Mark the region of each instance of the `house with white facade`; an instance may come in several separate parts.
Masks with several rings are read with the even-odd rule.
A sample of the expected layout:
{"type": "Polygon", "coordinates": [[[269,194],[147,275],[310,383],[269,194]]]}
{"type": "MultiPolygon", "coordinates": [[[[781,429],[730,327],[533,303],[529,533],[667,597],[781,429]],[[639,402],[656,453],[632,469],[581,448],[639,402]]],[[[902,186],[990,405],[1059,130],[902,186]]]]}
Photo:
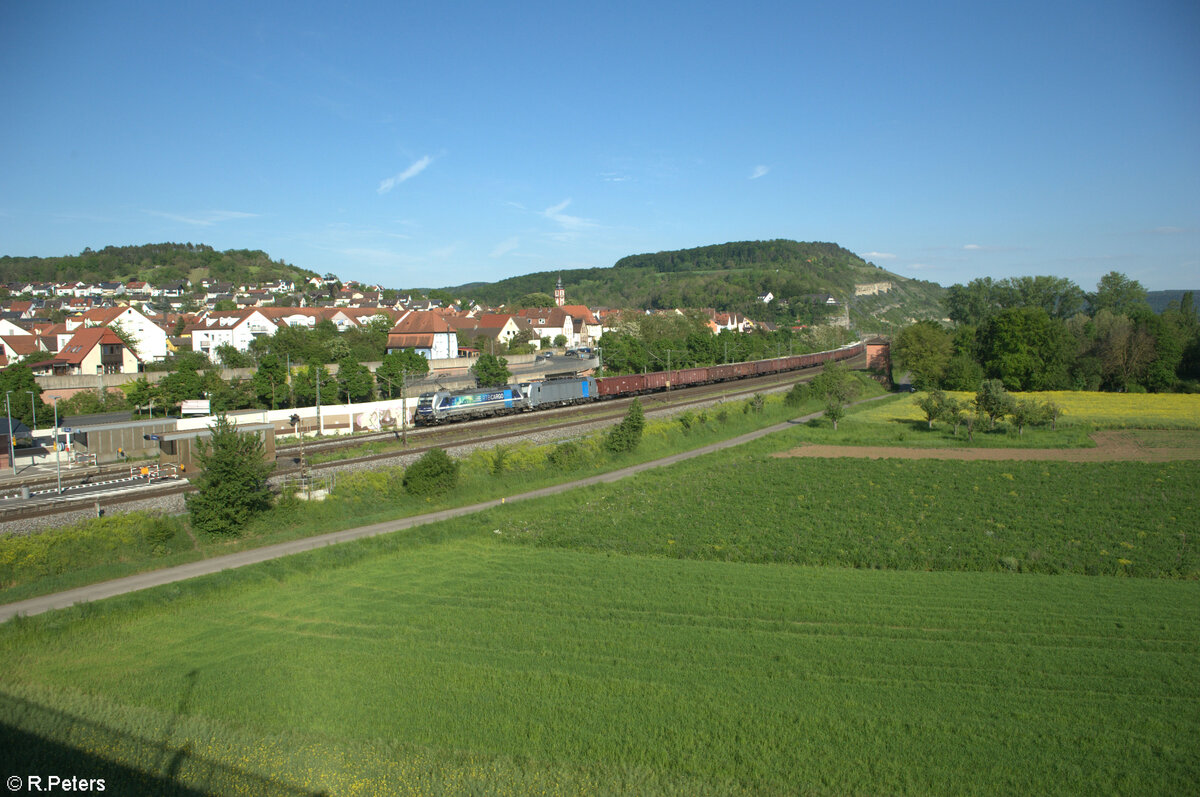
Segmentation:
{"type": "Polygon", "coordinates": [[[133,341],[135,349],[143,361],[164,359],[167,354],[167,331],[136,307],[121,307],[94,309],[87,312],[79,319],[68,319],[67,326],[71,329],[72,324],[78,322],[84,327],[109,326],[117,323],[123,331],[128,332],[133,341]]]}
{"type": "Polygon", "coordinates": [[[457,333],[439,314],[430,312],[410,312],[401,318],[388,334],[387,353],[409,349],[413,349],[418,353],[430,360],[456,357],[458,353],[457,333]]]}
{"type": "Polygon", "coordinates": [[[278,329],[277,323],[255,308],[249,310],[210,312],[199,317],[185,332],[190,332],[192,350],[208,355],[215,352],[216,348],[224,344],[229,344],[239,351],[247,351],[252,341],[257,337],[264,335],[273,335],[278,329]]]}

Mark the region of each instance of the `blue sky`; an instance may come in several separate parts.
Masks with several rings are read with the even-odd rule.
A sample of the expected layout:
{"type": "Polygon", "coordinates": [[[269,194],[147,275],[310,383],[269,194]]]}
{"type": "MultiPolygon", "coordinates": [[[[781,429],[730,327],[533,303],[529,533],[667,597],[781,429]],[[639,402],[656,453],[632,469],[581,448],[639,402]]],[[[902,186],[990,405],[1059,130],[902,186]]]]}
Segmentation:
{"type": "Polygon", "coordinates": [[[894,272],[947,285],[980,276],[1058,274],[1090,290],[1106,271],[1120,270],[1151,289],[1200,288],[1200,3],[1151,1],[1074,3],[365,3],[0,3],[0,103],[0,254],[53,256],[113,245],[189,240],[226,248],[259,248],[299,266],[392,287],[436,287],[544,270],[611,265],[624,255],[751,239],[786,238],[835,242],[894,272]]]}

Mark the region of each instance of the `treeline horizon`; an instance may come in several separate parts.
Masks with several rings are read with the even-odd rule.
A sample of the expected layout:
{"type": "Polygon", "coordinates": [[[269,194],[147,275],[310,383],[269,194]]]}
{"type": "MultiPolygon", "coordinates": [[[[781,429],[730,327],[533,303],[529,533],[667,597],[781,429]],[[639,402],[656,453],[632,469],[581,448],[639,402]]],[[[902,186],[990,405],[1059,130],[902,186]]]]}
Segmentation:
{"type": "Polygon", "coordinates": [[[973,280],[966,285],[956,284],[947,289],[945,302],[950,328],[937,321],[919,321],[897,332],[892,348],[895,369],[910,372],[915,386],[924,389],[976,390],[985,379],[997,379],[1012,391],[1093,390],[1128,392],[1200,392],[1200,324],[1193,292],[1185,291],[1159,314],[1150,307],[1147,290],[1138,282],[1114,270],[1100,279],[1095,292],[1086,292],[1069,279],[1045,276],[973,280]]]}

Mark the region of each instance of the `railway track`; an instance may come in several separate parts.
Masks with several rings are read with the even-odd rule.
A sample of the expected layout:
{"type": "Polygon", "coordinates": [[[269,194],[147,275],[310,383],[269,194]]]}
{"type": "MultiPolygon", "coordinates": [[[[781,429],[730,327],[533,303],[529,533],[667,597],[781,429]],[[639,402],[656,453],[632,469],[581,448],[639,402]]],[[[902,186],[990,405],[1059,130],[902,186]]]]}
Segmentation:
{"type": "MultiPolygon", "coordinates": [[[[447,448],[505,442],[535,433],[559,433],[623,418],[633,397],[444,426],[408,429],[408,446],[309,464],[309,472],[319,472],[421,455],[434,447],[447,448]]],[[[129,465],[62,478],[64,489],[121,482],[147,484],[142,488],[119,493],[52,496],[30,500],[11,500],[12,488],[0,491],[4,521],[51,517],[59,514],[76,513],[91,506],[101,511],[127,504],[184,493],[192,489],[187,479],[148,484],[143,480],[119,478],[122,473],[129,475],[129,465]]],[[[820,366],[787,373],[681,389],[639,396],[648,415],[672,412],[712,403],[714,399],[736,400],[810,379],[822,370],[820,366]]],[[[304,442],[304,457],[358,448],[373,442],[398,440],[399,432],[388,431],[346,439],[304,442]]],[[[277,446],[273,481],[299,474],[300,443],[277,446]]],[[[56,487],[56,478],[39,478],[25,483],[35,493],[56,487]]],[[[863,359],[860,355],[846,362],[854,365],[863,359]]]]}

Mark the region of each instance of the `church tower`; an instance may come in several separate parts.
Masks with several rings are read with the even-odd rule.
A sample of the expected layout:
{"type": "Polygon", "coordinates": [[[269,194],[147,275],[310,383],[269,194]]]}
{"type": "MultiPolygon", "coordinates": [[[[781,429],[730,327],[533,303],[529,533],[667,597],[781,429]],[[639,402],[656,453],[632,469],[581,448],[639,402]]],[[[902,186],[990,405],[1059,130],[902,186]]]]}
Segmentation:
{"type": "Polygon", "coordinates": [[[557,306],[561,307],[565,305],[565,290],[562,283],[561,276],[557,279],[557,284],[554,293],[554,299],[557,306]]]}

